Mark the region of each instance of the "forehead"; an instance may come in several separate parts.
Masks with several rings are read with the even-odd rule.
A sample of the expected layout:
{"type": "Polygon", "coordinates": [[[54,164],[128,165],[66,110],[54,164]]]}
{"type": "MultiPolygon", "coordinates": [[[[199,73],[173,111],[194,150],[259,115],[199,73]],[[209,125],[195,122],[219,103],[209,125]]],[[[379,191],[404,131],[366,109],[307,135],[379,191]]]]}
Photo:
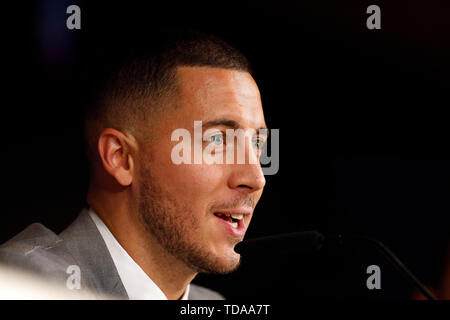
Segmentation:
{"type": "Polygon", "coordinates": [[[199,120],[217,117],[231,118],[248,126],[265,126],[259,90],[255,82],[249,73],[241,71],[207,67],[178,67],[177,80],[180,96],[179,103],[186,112],[193,116],[197,116],[199,120]]]}

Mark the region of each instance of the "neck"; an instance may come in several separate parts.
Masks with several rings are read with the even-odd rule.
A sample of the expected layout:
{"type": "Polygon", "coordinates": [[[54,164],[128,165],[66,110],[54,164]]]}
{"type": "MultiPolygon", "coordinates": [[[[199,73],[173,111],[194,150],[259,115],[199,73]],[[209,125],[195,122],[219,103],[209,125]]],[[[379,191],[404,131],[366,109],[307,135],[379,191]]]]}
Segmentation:
{"type": "Polygon", "coordinates": [[[180,260],[169,253],[159,243],[145,228],[139,218],[138,211],[129,209],[127,199],[123,199],[123,194],[107,195],[95,193],[95,197],[89,192],[88,202],[91,207],[102,220],[123,248],[130,256],[142,269],[163,292],[169,300],[181,299],[185,291],[188,284],[193,280],[197,273],[180,260]],[[108,201],[100,201],[103,199],[108,201]]]}

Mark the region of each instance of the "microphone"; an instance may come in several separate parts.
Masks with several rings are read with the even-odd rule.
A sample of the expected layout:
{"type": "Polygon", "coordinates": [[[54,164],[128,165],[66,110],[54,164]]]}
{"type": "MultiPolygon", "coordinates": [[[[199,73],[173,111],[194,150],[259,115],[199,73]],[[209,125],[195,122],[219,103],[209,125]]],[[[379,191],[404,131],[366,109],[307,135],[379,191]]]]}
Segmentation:
{"type": "Polygon", "coordinates": [[[350,242],[366,243],[372,246],[385,256],[392,265],[430,300],[436,300],[435,296],[425,287],[391,250],[380,241],[366,236],[354,235],[346,237],[341,235],[324,237],[319,231],[305,231],[300,232],[275,235],[245,240],[239,243],[235,247],[235,251],[244,256],[270,256],[291,253],[311,253],[320,251],[324,245],[332,242],[341,245],[350,242]]]}
{"type": "Polygon", "coordinates": [[[307,231],[301,232],[283,234],[263,237],[245,240],[237,244],[234,250],[238,253],[244,256],[262,256],[283,254],[290,253],[310,253],[319,251],[321,249],[324,242],[324,237],[318,231],[307,231]]]}

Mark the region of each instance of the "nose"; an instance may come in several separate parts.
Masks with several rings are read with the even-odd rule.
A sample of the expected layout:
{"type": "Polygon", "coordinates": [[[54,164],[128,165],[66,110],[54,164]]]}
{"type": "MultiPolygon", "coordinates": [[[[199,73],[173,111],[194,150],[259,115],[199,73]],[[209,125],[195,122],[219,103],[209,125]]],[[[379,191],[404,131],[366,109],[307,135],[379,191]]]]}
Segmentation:
{"type": "Polygon", "coordinates": [[[266,181],[259,160],[258,156],[253,152],[247,152],[249,157],[258,157],[247,163],[241,164],[232,164],[232,173],[229,180],[229,187],[232,189],[245,189],[249,192],[254,192],[262,190],[264,188],[266,181]]]}
{"type": "Polygon", "coordinates": [[[236,164],[232,174],[229,180],[229,187],[233,189],[248,189],[249,192],[254,192],[262,190],[264,188],[266,181],[261,168],[260,164],[236,164]]]}

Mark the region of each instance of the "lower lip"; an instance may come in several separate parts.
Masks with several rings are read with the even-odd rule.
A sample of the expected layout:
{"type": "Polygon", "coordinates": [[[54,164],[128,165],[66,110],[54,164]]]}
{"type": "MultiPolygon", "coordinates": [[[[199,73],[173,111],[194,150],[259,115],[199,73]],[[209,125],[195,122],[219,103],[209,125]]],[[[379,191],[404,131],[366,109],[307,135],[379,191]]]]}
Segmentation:
{"type": "Polygon", "coordinates": [[[244,224],[243,219],[237,221],[238,225],[238,227],[236,228],[232,227],[229,223],[222,219],[216,216],[214,217],[219,220],[220,223],[224,226],[226,230],[234,236],[236,237],[243,238],[245,234],[245,228],[244,224]]]}

